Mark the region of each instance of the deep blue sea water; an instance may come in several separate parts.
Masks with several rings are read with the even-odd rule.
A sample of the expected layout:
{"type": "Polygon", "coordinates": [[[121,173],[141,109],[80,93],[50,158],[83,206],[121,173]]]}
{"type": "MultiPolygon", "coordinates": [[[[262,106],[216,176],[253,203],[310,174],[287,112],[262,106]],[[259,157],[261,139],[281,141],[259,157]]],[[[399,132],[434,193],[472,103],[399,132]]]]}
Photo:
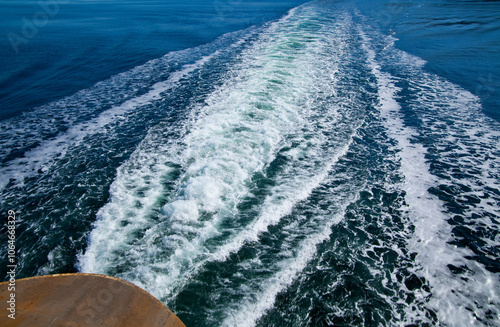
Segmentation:
{"type": "Polygon", "coordinates": [[[107,78],[164,55],[169,52],[193,47],[210,42],[222,34],[243,29],[278,17],[303,1],[265,1],[219,0],[209,1],[197,0],[175,1],[55,1],[15,1],[8,0],[0,2],[0,57],[2,61],[2,71],[0,75],[0,118],[9,117],[75,93],[107,78]]]}
{"type": "Polygon", "coordinates": [[[188,326],[500,326],[500,122],[500,3],[496,1],[171,1],[5,1],[0,4],[0,179],[2,222],[0,233],[0,274],[7,280],[7,210],[16,210],[17,277],[80,271],[105,274],[123,278],[147,290],[171,308],[188,326]]]}

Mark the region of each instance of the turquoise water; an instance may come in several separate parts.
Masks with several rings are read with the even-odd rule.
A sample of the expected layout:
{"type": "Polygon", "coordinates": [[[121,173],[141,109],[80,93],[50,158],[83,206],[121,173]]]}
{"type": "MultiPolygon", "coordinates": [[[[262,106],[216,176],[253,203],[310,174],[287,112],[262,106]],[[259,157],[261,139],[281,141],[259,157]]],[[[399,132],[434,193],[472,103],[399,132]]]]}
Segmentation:
{"type": "MultiPolygon", "coordinates": [[[[17,277],[80,271],[121,277],[147,290],[173,310],[189,326],[497,326],[500,319],[499,242],[500,126],[498,120],[498,4],[494,2],[409,2],[315,1],[306,3],[222,2],[209,3],[69,2],[15,53],[12,47],[0,57],[10,63],[2,76],[2,105],[5,109],[1,127],[0,211],[17,210],[17,277]]],[[[8,2],[9,18],[35,11],[39,3],[19,6],[8,2]]],[[[23,30],[15,18],[2,19],[2,30],[23,30]]],[[[7,247],[0,247],[1,268],[7,266],[7,247]]],[[[7,245],[6,222],[0,240],[7,245]]]]}

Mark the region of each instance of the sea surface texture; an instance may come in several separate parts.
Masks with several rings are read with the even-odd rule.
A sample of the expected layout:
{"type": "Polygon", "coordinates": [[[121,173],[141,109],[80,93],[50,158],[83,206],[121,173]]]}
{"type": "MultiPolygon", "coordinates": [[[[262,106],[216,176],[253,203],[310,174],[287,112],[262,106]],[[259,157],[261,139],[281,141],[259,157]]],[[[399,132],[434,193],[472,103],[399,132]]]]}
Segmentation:
{"type": "MultiPolygon", "coordinates": [[[[356,1],[321,1],[275,4],[221,1],[219,30],[189,32],[200,37],[187,47],[179,36],[176,49],[123,70],[127,62],[108,63],[115,74],[96,83],[84,68],[88,64],[91,72],[105,69],[109,55],[97,63],[79,62],[75,56],[64,68],[86,77],[88,85],[67,95],[28,109],[12,105],[12,98],[4,101],[10,112],[0,123],[0,211],[16,210],[18,218],[16,233],[18,277],[78,271],[116,276],[140,286],[165,303],[188,326],[500,326],[500,137],[498,80],[499,73],[500,3],[492,1],[356,1]],[[251,8],[255,12],[268,11],[256,21],[236,20],[251,8]]],[[[7,263],[6,216],[0,238],[0,271],[4,280],[7,263]]],[[[153,46],[135,61],[162,49],[153,46]]],[[[21,63],[23,51],[37,41],[19,45],[21,63]]],[[[10,78],[3,72],[4,92],[10,78]]],[[[56,85],[47,96],[57,98],[56,85]]],[[[139,54],[146,44],[130,51],[139,54]]],[[[33,101],[42,101],[30,90],[33,101]]]]}

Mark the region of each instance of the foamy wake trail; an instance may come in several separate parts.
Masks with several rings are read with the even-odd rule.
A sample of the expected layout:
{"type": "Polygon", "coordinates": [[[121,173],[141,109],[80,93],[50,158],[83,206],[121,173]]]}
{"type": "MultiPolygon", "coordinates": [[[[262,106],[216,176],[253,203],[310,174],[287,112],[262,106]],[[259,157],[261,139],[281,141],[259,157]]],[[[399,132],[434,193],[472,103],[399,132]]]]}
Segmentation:
{"type": "MultiPolygon", "coordinates": [[[[488,190],[498,187],[498,133],[473,122],[460,124],[456,111],[466,116],[467,108],[481,109],[473,95],[423,70],[423,61],[395,49],[391,39],[371,31],[347,10],[329,11],[314,3],[293,9],[283,18],[261,29],[257,39],[245,45],[243,52],[231,58],[231,65],[209,94],[203,93],[181,110],[188,116],[155,125],[127,161],[121,165],[111,186],[109,202],[100,209],[86,251],[79,256],[79,269],[84,272],[111,274],[141,286],[167,304],[172,303],[184,310],[182,295],[203,290],[210,293],[199,296],[208,302],[200,309],[207,325],[254,326],[272,310],[279,294],[288,290],[298,280],[309,281],[301,273],[316,259],[321,260],[320,245],[328,244],[330,254],[360,248],[348,258],[370,273],[359,273],[359,282],[354,287],[371,286],[369,300],[382,305],[374,310],[358,308],[358,302],[327,303],[332,318],[343,318],[352,313],[382,312],[380,320],[407,324],[436,323],[451,325],[483,323],[498,313],[499,276],[488,271],[480,261],[469,259],[474,254],[469,248],[452,245],[454,231],[448,222],[453,216],[445,199],[435,194],[440,187],[462,185],[476,205],[463,204],[464,210],[476,216],[476,232],[484,225],[499,228],[488,220],[498,214],[495,195],[487,197],[488,190]],[[431,162],[466,167],[477,180],[450,173],[445,180],[431,162]],[[462,155],[458,159],[438,158],[439,150],[449,153],[453,144],[458,144],[462,155]],[[348,245],[336,245],[332,228],[342,237],[367,234],[359,240],[347,239],[348,245]],[[360,214],[359,222],[333,227],[345,216],[360,214]],[[413,125],[404,118],[408,109],[423,122],[413,125]],[[393,222],[371,231],[371,220],[385,224],[384,216],[393,222]],[[421,287],[409,285],[413,276],[423,283],[421,287]],[[465,159],[472,153],[481,153],[481,160],[465,159]],[[360,229],[344,235],[340,232],[351,227],[360,229]],[[390,163],[382,167],[369,167],[375,162],[390,163]],[[376,160],[352,159],[358,155],[363,159],[373,155],[376,160]],[[397,208],[374,208],[389,203],[397,208]],[[441,126],[449,118],[455,123],[441,126]],[[371,251],[378,262],[370,259],[371,251]]],[[[331,269],[329,281],[341,280],[351,270],[337,267],[331,269]]],[[[185,66],[178,77],[193,73],[205,61],[199,61],[193,66],[185,66]]],[[[325,292],[343,292],[341,284],[325,286],[325,292]]],[[[498,246],[498,237],[483,238],[491,248],[498,246]]]]}
{"type": "MultiPolygon", "coordinates": [[[[207,97],[205,106],[193,106],[191,119],[182,126],[170,127],[160,125],[152,130],[127,163],[122,166],[111,190],[111,201],[100,211],[85,254],[80,257],[81,271],[114,274],[140,285],[164,301],[171,300],[207,262],[222,261],[245,245],[258,239],[261,234],[289,213],[297,203],[307,198],[325,179],[330,169],[347,150],[359,123],[356,111],[346,105],[348,97],[329,102],[336,89],[338,66],[345,55],[343,41],[331,33],[325,35],[316,19],[317,13],[303,9],[299,15],[293,10],[285,17],[269,26],[254,45],[242,53],[224,85],[207,97]],[[256,217],[243,219],[238,205],[252,195],[258,175],[274,180],[268,194],[258,207],[256,217]],[[274,176],[268,176],[270,166],[279,161],[279,156],[287,159],[274,176]],[[298,30],[298,24],[310,26],[298,30]],[[341,118],[347,120],[337,125],[341,118]]],[[[303,245],[309,249],[325,237],[326,228],[303,245]]],[[[304,256],[296,266],[300,268],[308,259],[304,256]]]]}
{"type": "MultiPolygon", "coordinates": [[[[396,141],[401,168],[405,181],[401,187],[406,192],[407,214],[415,228],[413,239],[409,239],[408,246],[410,251],[417,253],[415,273],[425,279],[431,287],[431,295],[429,300],[422,298],[417,300],[436,313],[439,322],[451,326],[470,326],[481,325],[489,319],[484,313],[498,312],[498,295],[499,289],[498,276],[490,272],[477,262],[466,259],[474,255],[471,250],[452,245],[452,227],[447,223],[451,217],[446,211],[445,205],[437,196],[430,193],[430,189],[440,184],[438,177],[430,173],[430,166],[426,159],[428,151],[424,145],[414,141],[419,135],[415,129],[405,125],[398,100],[400,88],[395,86],[397,78],[383,71],[374,50],[370,48],[371,41],[364,32],[360,31],[368,59],[368,64],[376,78],[380,114],[384,120],[388,135],[396,141]],[[449,267],[467,267],[467,272],[460,276],[453,274],[449,267]]],[[[435,103],[438,98],[446,99],[447,106],[454,111],[472,111],[477,102],[471,94],[456,87],[440,87],[426,89],[428,95],[435,103]]],[[[392,45],[393,40],[389,40],[384,50],[390,49],[397,54],[389,59],[398,60],[397,65],[419,71],[410,77],[423,76],[427,78],[425,83],[435,85],[452,85],[447,82],[438,82],[439,78],[422,71],[420,60],[409,55],[395,50],[392,45]]],[[[406,313],[408,323],[427,319],[414,307],[409,307],[406,313]]],[[[439,115],[436,111],[443,108],[434,108],[421,97],[416,104],[421,112],[429,111],[439,115]]],[[[447,137],[454,137],[451,132],[447,137]]],[[[423,82],[416,80],[415,84],[423,82]]],[[[456,142],[461,142],[457,137],[456,142]]]]}
{"type": "Polygon", "coordinates": [[[228,310],[227,316],[221,325],[224,326],[235,326],[248,327],[255,326],[258,320],[269,310],[273,308],[277,295],[291,285],[296,279],[300,272],[304,270],[309,261],[317,255],[316,251],[318,245],[327,240],[330,236],[332,226],[342,220],[345,213],[345,208],[349,202],[342,202],[344,208],[334,216],[327,217],[323,217],[322,225],[322,230],[308,235],[307,239],[302,242],[295,251],[296,255],[281,261],[277,263],[278,268],[276,273],[271,277],[260,282],[258,286],[259,292],[253,292],[249,295],[245,296],[244,300],[239,303],[237,308],[232,310],[228,310]]]}
{"type": "Polygon", "coordinates": [[[138,120],[137,116],[144,115],[145,120],[168,116],[168,109],[160,113],[154,110],[164,98],[186,86],[197,71],[201,71],[216,58],[224,57],[229,53],[238,52],[256,31],[255,27],[223,35],[211,43],[193,48],[172,52],[103,81],[97,83],[89,89],[81,90],[75,94],[34,109],[19,116],[0,122],[0,187],[0,192],[8,185],[14,187],[22,187],[28,178],[42,179],[55,170],[61,159],[70,156],[72,151],[80,145],[94,146],[92,138],[99,134],[115,136],[121,133],[119,129],[127,124],[132,124],[138,128],[149,123],[138,120]]]}
{"type": "Polygon", "coordinates": [[[200,59],[194,63],[185,65],[178,71],[172,73],[167,80],[158,82],[151,86],[149,91],[144,94],[130,99],[101,113],[96,117],[88,121],[75,124],[65,131],[53,138],[40,142],[40,145],[26,152],[22,157],[10,160],[6,166],[0,168],[0,191],[9,183],[14,183],[15,187],[23,184],[24,180],[29,177],[35,176],[40,173],[46,173],[54,163],[65,156],[68,149],[78,145],[86,138],[98,132],[100,132],[108,125],[115,123],[116,121],[126,119],[126,115],[134,110],[138,110],[142,107],[160,99],[163,93],[167,92],[178,86],[181,79],[186,77],[212,58],[217,55],[217,51],[200,59]]]}

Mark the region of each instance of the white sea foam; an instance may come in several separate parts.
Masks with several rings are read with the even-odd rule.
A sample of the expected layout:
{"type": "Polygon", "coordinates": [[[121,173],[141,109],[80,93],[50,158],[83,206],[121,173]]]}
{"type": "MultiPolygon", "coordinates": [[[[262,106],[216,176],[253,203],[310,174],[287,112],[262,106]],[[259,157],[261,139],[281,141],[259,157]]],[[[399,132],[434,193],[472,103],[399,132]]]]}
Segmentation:
{"type": "Polygon", "coordinates": [[[306,199],[314,189],[321,185],[321,183],[325,181],[332,166],[338,162],[339,158],[345,155],[352,141],[350,139],[337,153],[333,154],[329,161],[324,164],[321,171],[317,171],[314,175],[304,175],[304,173],[295,176],[295,178],[290,178],[287,182],[273,189],[273,194],[268,197],[262,207],[259,217],[227,243],[220,247],[210,256],[215,260],[222,261],[226,259],[230,254],[235,252],[241,248],[242,244],[258,241],[258,237],[270,227],[279,222],[281,218],[291,213],[292,209],[297,203],[306,199]],[[279,200],[284,197],[284,200],[279,200]]]}
{"type": "Polygon", "coordinates": [[[255,326],[258,320],[269,310],[273,308],[275,301],[277,295],[291,285],[296,279],[299,273],[304,270],[306,266],[316,254],[317,246],[328,239],[331,233],[332,226],[342,220],[345,213],[345,208],[349,202],[344,202],[342,210],[338,213],[331,217],[325,217],[322,221],[322,230],[314,234],[308,235],[307,239],[302,242],[295,251],[296,255],[282,261],[277,264],[279,267],[277,272],[271,277],[261,282],[258,288],[260,292],[253,291],[251,295],[245,297],[238,305],[238,308],[227,311],[227,316],[222,322],[221,326],[235,326],[248,327],[255,326]]]}
{"type": "Polygon", "coordinates": [[[24,154],[24,156],[10,161],[6,167],[0,168],[0,191],[10,182],[15,181],[14,185],[19,186],[23,184],[25,178],[35,176],[40,172],[47,172],[51,166],[55,162],[65,156],[68,149],[79,144],[85,138],[103,130],[104,127],[118,120],[125,119],[128,113],[161,98],[162,94],[177,86],[179,81],[190,74],[218,54],[218,50],[192,64],[187,64],[179,71],[172,73],[166,81],[159,82],[151,86],[150,90],[146,93],[126,101],[120,105],[116,106],[101,113],[97,117],[86,122],[77,124],[71,127],[65,132],[52,139],[44,141],[37,147],[24,154]]]}
{"type": "MultiPolygon", "coordinates": [[[[409,250],[417,253],[416,259],[420,267],[415,272],[430,283],[432,295],[427,306],[436,312],[439,321],[450,326],[472,326],[481,324],[476,317],[481,317],[482,306],[487,305],[494,309],[494,303],[498,303],[498,281],[496,276],[486,270],[479,263],[464,259],[474,254],[470,250],[450,245],[451,238],[451,227],[447,222],[450,217],[446,214],[443,202],[427,191],[432,187],[438,185],[438,178],[431,174],[426,159],[427,150],[423,145],[411,141],[417,134],[415,130],[405,125],[401,117],[400,106],[397,101],[399,88],[395,86],[396,78],[383,71],[376,59],[376,54],[368,45],[370,41],[364,33],[360,31],[368,58],[368,63],[377,80],[379,108],[390,137],[396,140],[402,172],[406,180],[402,186],[406,194],[407,210],[415,229],[413,238],[408,241],[409,250]],[[467,282],[451,273],[448,267],[450,265],[458,267],[465,266],[470,269],[467,282]]],[[[433,89],[437,97],[445,96],[448,102],[461,97],[444,89],[433,89]]],[[[415,314],[413,306],[407,312],[407,319],[411,319],[415,314]]],[[[451,104],[461,109],[468,102],[451,104]]],[[[462,90],[459,92],[469,98],[473,96],[462,90]]],[[[438,79],[420,71],[418,73],[433,79],[438,79]]],[[[421,69],[417,62],[414,69],[421,69]]],[[[419,107],[424,104],[419,100],[419,107]]],[[[407,61],[406,65],[413,65],[407,61]]]]}
{"type": "MultiPolygon", "coordinates": [[[[124,278],[144,288],[165,302],[172,300],[203,272],[208,263],[225,265],[250,244],[260,254],[260,241],[271,227],[278,228],[301,202],[306,202],[313,192],[330,178],[331,171],[352,145],[353,137],[363,118],[355,117],[359,107],[371,105],[357,102],[359,94],[349,92],[338,80],[353,72],[340,69],[353,50],[350,15],[335,14],[339,21],[334,25],[318,24],[319,14],[308,7],[300,7],[264,29],[259,39],[234,60],[236,64],[225,76],[225,83],[205,98],[203,103],[191,105],[189,121],[177,125],[161,124],[153,128],[128,160],[119,169],[110,191],[110,202],[100,210],[85,253],[78,258],[80,271],[111,274],[124,278]],[[255,189],[266,192],[255,203],[249,216],[242,217],[240,205],[254,196],[255,189]],[[259,175],[269,179],[269,185],[261,186],[256,181],[259,175]]],[[[479,264],[464,258],[472,252],[446,243],[452,238],[443,202],[429,192],[429,188],[442,182],[430,170],[426,157],[430,152],[428,146],[415,142],[419,132],[405,125],[398,100],[397,78],[383,71],[380,57],[370,47],[371,41],[365,33],[360,32],[368,59],[368,68],[376,79],[378,106],[388,136],[394,141],[401,172],[405,179],[403,185],[389,185],[405,191],[405,214],[415,228],[407,244],[409,251],[418,253],[414,269],[412,261],[409,269],[430,284],[432,296],[428,302],[423,296],[416,300],[436,312],[440,323],[454,324],[458,321],[473,324],[477,306],[475,302],[489,305],[497,300],[498,281],[479,264]],[[470,285],[448,271],[449,264],[468,267],[470,285]]],[[[253,325],[274,306],[278,294],[290,286],[316,254],[317,246],[330,237],[331,227],[340,220],[349,201],[334,194],[343,190],[331,190],[337,215],[315,214],[310,223],[311,228],[300,229],[295,221],[284,227],[299,236],[291,241],[285,239],[274,262],[265,267],[270,274],[252,279],[238,289],[241,300],[216,311],[225,317],[224,325],[253,325]]],[[[435,78],[422,72],[423,63],[403,52],[394,65],[411,66],[442,94],[449,96],[435,78]]],[[[428,321],[423,308],[412,304],[402,319],[409,323],[428,321]]],[[[468,128],[468,135],[490,145],[496,136],[475,128],[468,128]]],[[[259,256],[240,263],[242,267],[262,267],[259,256]]],[[[395,299],[382,296],[388,302],[397,301],[398,308],[406,305],[405,300],[395,295],[395,299]]],[[[386,57],[394,51],[393,39],[381,51],[386,57]]],[[[497,207],[486,199],[480,205],[494,213],[497,207]]],[[[401,257],[409,256],[406,251],[393,244],[393,250],[401,257]]],[[[499,184],[494,176],[485,177],[491,187],[499,184]]],[[[383,285],[396,276],[382,278],[383,285]]],[[[469,151],[466,144],[461,144],[464,153],[469,151]]],[[[483,164],[495,165],[495,160],[483,164]]],[[[353,186],[353,195],[359,190],[353,186]]]]}
{"type": "MultiPolygon", "coordinates": [[[[320,115],[316,110],[325,105],[321,97],[329,96],[337,78],[335,66],[341,59],[332,57],[330,52],[322,57],[315,53],[337,41],[338,57],[343,49],[340,41],[306,31],[293,35],[286,34],[295,24],[292,13],[270,26],[255,45],[243,53],[226,83],[207,98],[204,106],[192,108],[193,115],[176,140],[162,138],[164,125],[153,129],[128,162],[121,168],[111,190],[111,201],[100,210],[95,228],[91,234],[86,252],[80,259],[81,271],[108,273],[118,266],[118,275],[143,287],[161,299],[168,299],[175,295],[206,262],[224,259],[258,236],[290,212],[295,204],[305,199],[326,177],[329,170],[347,150],[356,127],[356,121],[331,145],[322,133],[328,131],[334,135],[339,107],[334,103],[316,122],[310,118],[320,115]],[[260,214],[248,225],[225,229],[222,225],[230,223],[237,215],[237,205],[250,193],[251,179],[257,172],[265,175],[266,169],[284,147],[291,147],[285,153],[290,161],[277,178],[277,184],[259,209],[260,214]],[[154,190],[156,199],[163,197],[166,204],[159,208],[160,201],[134,207],[133,185],[129,190],[122,187],[127,181],[142,186],[146,175],[151,180],[163,180],[173,184],[173,190],[168,190],[161,184],[148,184],[148,190],[154,190]],[[327,130],[317,130],[316,124],[322,123],[327,130]],[[148,174],[139,172],[139,167],[147,167],[148,174]],[[175,171],[181,174],[172,179],[168,175],[175,171]],[[128,220],[128,225],[122,227],[119,222],[128,220]],[[127,253],[125,260],[120,253],[127,253]]],[[[345,116],[353,115],[352,109],[345,116]]]]}

